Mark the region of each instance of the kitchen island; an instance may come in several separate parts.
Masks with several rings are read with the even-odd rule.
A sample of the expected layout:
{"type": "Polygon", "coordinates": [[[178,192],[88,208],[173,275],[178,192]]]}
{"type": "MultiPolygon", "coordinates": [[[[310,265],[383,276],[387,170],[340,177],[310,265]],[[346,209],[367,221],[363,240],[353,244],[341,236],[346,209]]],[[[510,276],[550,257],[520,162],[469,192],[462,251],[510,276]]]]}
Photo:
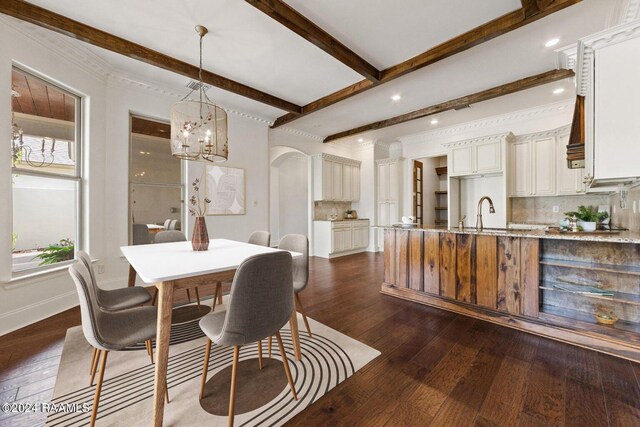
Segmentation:
{"type": "Polygon", "coordinates": [[[390,227],[384,230],[385,272],[381,293],[425,304],[637,361],[640,361],[640,233],[631,232],[603,233],[548,233],[543,230],[494,230],[423,228],[409,229],[390,227]],[[613,326],[605,326],[596,322],[595,313],[619,319],[613,326]]]}

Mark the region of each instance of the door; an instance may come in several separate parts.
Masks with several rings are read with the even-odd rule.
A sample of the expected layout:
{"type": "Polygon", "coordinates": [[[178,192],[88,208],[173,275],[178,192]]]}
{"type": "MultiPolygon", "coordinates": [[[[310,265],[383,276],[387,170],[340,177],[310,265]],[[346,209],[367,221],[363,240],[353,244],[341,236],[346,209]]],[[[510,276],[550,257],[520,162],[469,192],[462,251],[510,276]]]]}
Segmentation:
{"type": "Polygon", "coordinates": [[[322,200],[333,200],[333,179],[332,181],[333,173],[333,162],[326,159],[322,159],[322,200]]]}
{"type": "Polygon", "coordinates": [[[418,224],[423,224],[423,163],[414,159],[413,172],[413,214],[418,224]]]}
{"type": "Polygon", "coordinates": [[[502,171],[501,160],[501,141],[492,141],[494,142],[480,143],[475,144],[475,168],[474,172],[479,173],[487,173],[500,172],[502,171]]]}
{"type": "Polygon", "coordinates": [[[548,196],[555,195],[555,170],[556,164],[555,147],[556,145],[554,136],[549,138],[533,139],[531,149],[533,160],[533,194],[540,196],[548,196]]]}
{"type": "Polygon", "coordinates": [[[352,170],[355,168],[351,165],[343,164],[342,167],[342,200],[347,201],[353,201],[352,185],[353,175],[352,170]]]}
{"type": "Polygon", "coordinates": [[[451,170],[448,175],[453,176],[468,175],[474,173],[473,164],[472,151],[473,147],[470,145],[468,146],[453,148],[451,152],[451,170]]]}
{"type": "Polygon", "coordinates": [[[378,201],[383,202],[387,201],[389,197],[389,164],[378,164],[378,201]]]}
{"type": "Polygon", "coordinates": [[[342,164],[337,162],[331,162],[332,164],[332,198],[329,200],[334,200],[338,201],[343,199],[342,190],[342,185],[343,187],[342,180],[343,180],[342,173],[342,164]]]}
{"type": "Polygon", "coordinates": [[[519,141],[511,144],[510,151],[511,174],[510,179],[510,195],[516,197],[531,196],[531,164],[530,141],[519,141]]]}
{"type": "Polygon", "coordinates": [[[584,169],[569,169],[567,163],[566,158],[564,154],[569,140],[569,135],[564,135],[557,137],[556,148],[556,165],[557,187],[557,195],[573,195],[584,192],[584,184],[582,184],[582,173],[584,169]]]}

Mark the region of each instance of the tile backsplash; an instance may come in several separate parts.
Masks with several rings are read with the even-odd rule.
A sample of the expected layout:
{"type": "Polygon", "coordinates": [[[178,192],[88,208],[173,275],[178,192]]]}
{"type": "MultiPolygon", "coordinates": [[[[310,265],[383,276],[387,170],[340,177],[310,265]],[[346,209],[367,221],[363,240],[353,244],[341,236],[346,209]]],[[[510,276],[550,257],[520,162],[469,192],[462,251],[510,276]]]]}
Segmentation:
{"type": "Polygon", "coordinates": [[[545,224],[558,225],[560,221],[566,217],[564,212],[576,210],[578,205],[595,206],[612,204],[611,203],[609,194],[603,195],[586,195],[564,196],[542,197],[525,197],[511,198],[511,222],[518,223],[545,224]],[[554,205],[558,207],[558,212],[553,212],[554,205]]]}
{"type": "Polygon", "coordinates": [[[627,194],[626,207],[624,208],[620,207],[621,197],[619,193],[613,194],[611,198],[612,209],[615,209],[615,212],[612,216],[614,226],[617,226],[627,228],[632,231],[640,232],[640,187],[635,187],[637,188],[630,189],[627,194]],[[634,201],[635,203],[635,213],[634,210],[634,201]]]}
{"type": "Polygon", "coordinates": [[[628,190],[627,203],[625,208],[620,207],[620,194],[585,195],[545,197],[511,198],[511,222],[517,223],[548,224],[556,225],[565,217],[564,212],[576,210],[578,205],[591,205],[596,206],[609,205],[611,210],[611,222],[613,226],[626,228],[632,231],[640,232],[640,187],[628,190]],[[558,212],[553,212],[553,206],[558,206],[558,212]],[[634,200],[636,205],[634,214],[634,200]]]}
{"type": "Polygon", "coordinates": [[[314,211],[313,220],[327,220],[330,214],[334,213],[334,209],[337,214],[339,219],[344,218],[345,211],[351,209],[352,205],[351,202],[342,202],[320,201],[316,201],[314,204],[314,211]]]}

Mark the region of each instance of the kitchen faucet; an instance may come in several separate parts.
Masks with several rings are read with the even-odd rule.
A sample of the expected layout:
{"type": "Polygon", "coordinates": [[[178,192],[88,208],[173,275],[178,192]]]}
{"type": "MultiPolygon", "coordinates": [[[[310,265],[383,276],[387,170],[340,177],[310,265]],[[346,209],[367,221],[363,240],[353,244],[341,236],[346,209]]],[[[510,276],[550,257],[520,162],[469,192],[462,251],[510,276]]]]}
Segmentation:
{"type": "Polygon", "coordinates": [[[479,199],[477,210],[477,214],[476,229],[481,230],[483,229],[482,210],[482,205],[484,200],[487,200],[489,203],[489,213],[495,213],[495,211],[493,203],[490,197],[486,196],[484,196],[479,199]]]}

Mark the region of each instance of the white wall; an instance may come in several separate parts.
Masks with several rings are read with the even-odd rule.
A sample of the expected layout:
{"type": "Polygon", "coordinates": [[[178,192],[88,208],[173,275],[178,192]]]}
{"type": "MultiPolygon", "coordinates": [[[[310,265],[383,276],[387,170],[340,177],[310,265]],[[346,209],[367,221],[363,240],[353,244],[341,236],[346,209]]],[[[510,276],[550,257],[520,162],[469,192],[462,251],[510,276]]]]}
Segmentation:
{"type": "MultiPolygon", "coordinates": [[[[63,54],[43,48],[35,36],[25,36],[15,28],[23,28],[27,25],[4,17],[0,26],[0,38],[3,46],[0,52],[0,118],[0,134],[9,136],[11,108],[11,76],[13,61],[28,69],[35,70],[68,89],[84,96],[85,115],[82,120],[86,159],[84,167],[87,172],[85,184],[86,196],[83,200],[83,209],[89,220],[84,222],[84,247],[89,247],[95,256],[105,255],[106,242],[104,223],[106,205],[104,201],[106,193],[105,182],[106,162],[105,118],[106,100],[104,78],[86,69],[86,64],[65,58],[63,54]]],[[[66,270],[31,279],[11,281],[11,225],[12,210],[10,144],[0,144],[0,226],[0,335],[78,304],[75,290],[66,270]]]]}
{"type": "Polygon", "coordinates": [[[309,211],[307,202],[308,196],[308,162],[306,156],[287,156],[280,164],[277,169],[279,174],[278,180],[279,186],[279,200],[278,213],[279,221],[277,233],[272,232],[272,241],[276,242],[283,236],[287,234],[301,234],[306,235],[308,230],[308,225],[309,211]]]}
{"type": "MultiPolygon", "coordinates": [[[[225,166],[245,169],[245,215],[226,215],[206,216],[207,229],[210,238],[223,238],[246,241],[252,232],[260,230],[269,230],[269,157],[268,124],[229,113],[228,119],[229,133],[229,157],[225,166]]],[[[205,170],[206,164],[201,162],[187,162],[187,188],[196,177],[202,181],[205,176],[205,170]]],[[[189,237],[192,232],[194,218],[189,215],[187,232],[189,237]]]]}
{"type": "MultiPolygon", "coordinates": [[[[128,243],[128,212],[129,118],[130,112],[167,121],[171,105],[178,100],[177,94],[116,77],[107,77],[104,69],[95,69],[81,58],[82,52],[68,48],[69,44],[64,37],[13,19],[2,17],[0,21],[0,39],[3,45],[0,55],[0,118],[0,134],[8,135],[10,131],[11,101],[11,68],[14,61],[41,74],[84,97],[83,123],[84,161],[83,238],[79,245],[97,259],[98,283],[105,288],[121,287],[126,283],[128,264],[122,259],[119,247],[128,243]]],[[[0,203],[0,308],[0,335],[77,305],[76,291],[66,269],[12,281],[11,274],[11,168],[9,144],[0,145],[0,203]]],[[[238,216],[211,216],[206,219],[210,236],[246,240],[253,230],[268,229],[269,160],[268,127],[267,123],[229,113],[230,166],[246,168],[247,215],[238,216]]],[[[200,176],[203,165],[189,161],[188,178],[200,176]]]]}

